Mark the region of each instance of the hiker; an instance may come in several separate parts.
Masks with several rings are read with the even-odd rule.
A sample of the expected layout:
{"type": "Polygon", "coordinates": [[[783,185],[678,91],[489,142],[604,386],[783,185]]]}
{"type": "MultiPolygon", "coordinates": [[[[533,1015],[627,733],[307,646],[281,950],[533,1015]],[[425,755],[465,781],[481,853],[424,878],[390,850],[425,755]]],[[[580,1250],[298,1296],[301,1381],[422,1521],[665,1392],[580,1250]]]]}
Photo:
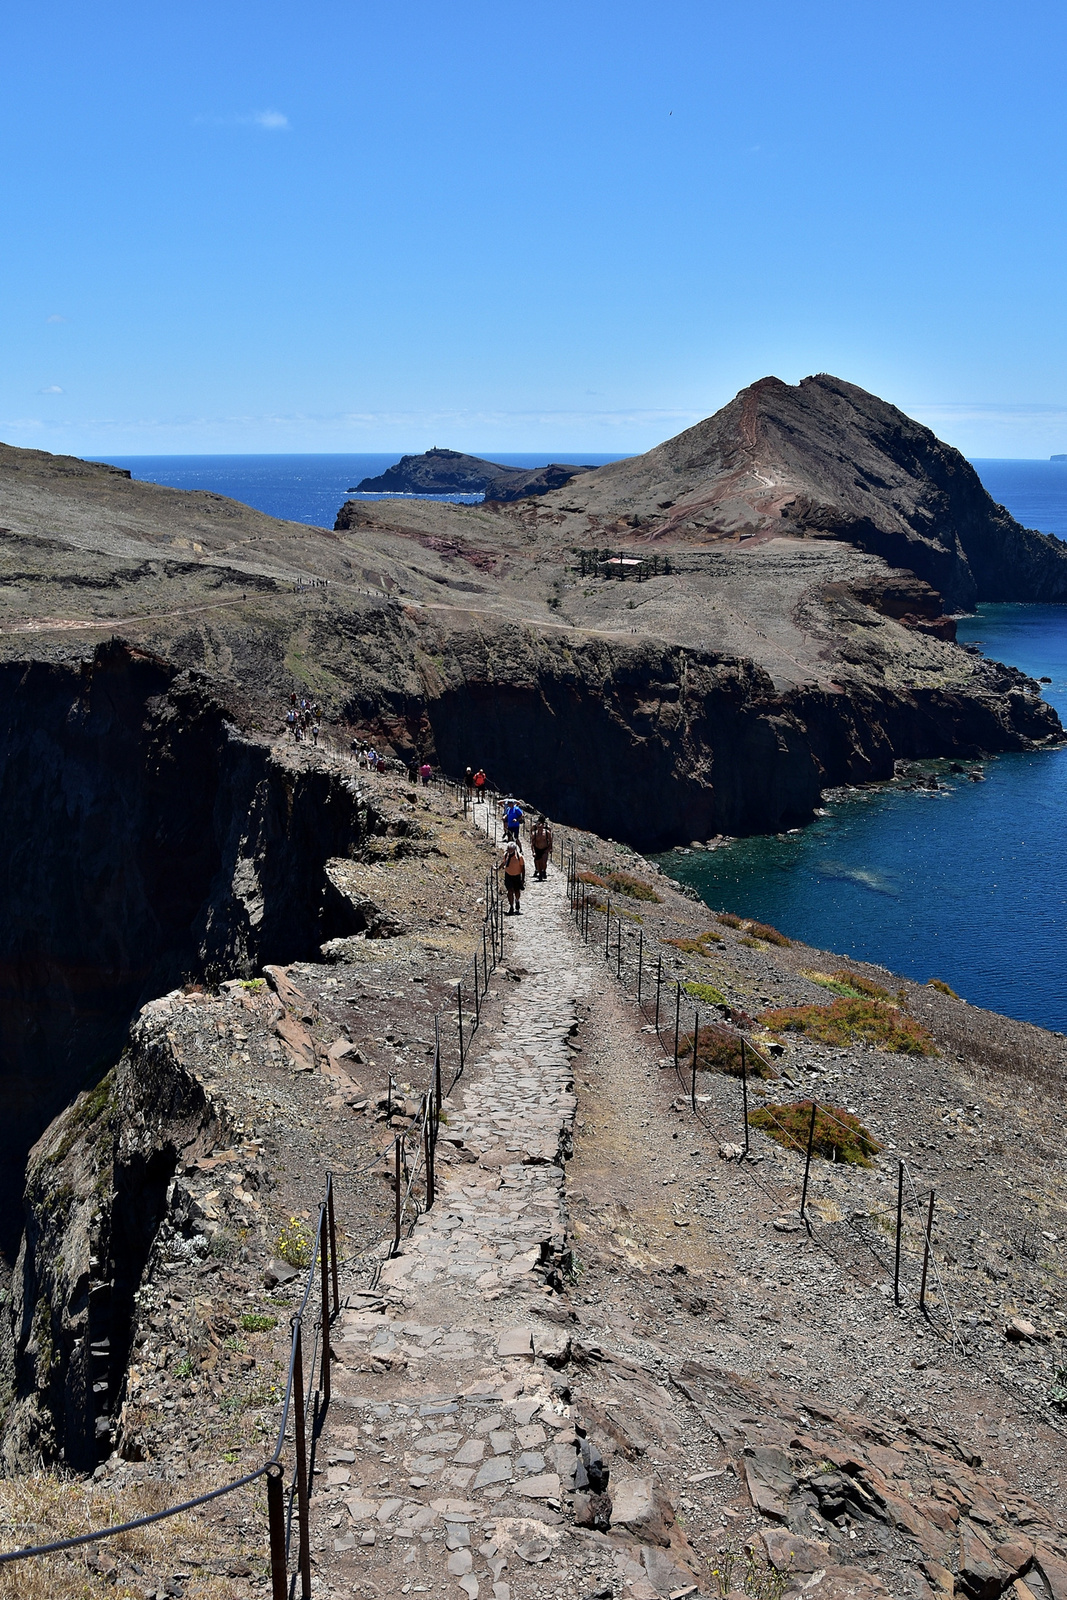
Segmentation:
{"type": "Polygon", "coordinates": [[[432,774],[432,768],[429,763],[425,762],[419,767],[419,773],[423,786],[429,785],[432,774]]]}
{"type": "Polygon", "coordinates": [[[408,780],[413,786],[417,786],[418,782],[418,769],[417,758],[412,758],[408,765],[408,773],[407,771],[408,780]]]}
{"type": "Polygon", "coordinates": [[[474,789],[474,775],[471,767],[467,766],[465,774],[465,784],[468,794],[474,789]]]}
{"type": "Polygon", "coordinates": [[[544,814],[541,813],[531,835],[531,844],[534,858],[535,878],[545,882],[547,876],[547,866],[550,859],[553,845],[553,836],[544,814]]]}
{"type": "Polygon", "coordinates": [[[484,770],[480,769],[474,774],[473,783],[476,796],[479,800],[483,797],[487,782],[484,770]]]}
{"type": "Polygon", "coordinates": [[[523,812],[517,801],[513,800],[506,801],[503,820],[507,839],[517,842],[523,821],[523,812]]]}
{"type": "Polygon", "coordinates": [[[525,860],[521,847],[517,841],[510,841],[507,845],[498,870],[503,872],[504,882],[509,904],[508,915],[521,914],[520,896],[525,886],[525,860]]]}

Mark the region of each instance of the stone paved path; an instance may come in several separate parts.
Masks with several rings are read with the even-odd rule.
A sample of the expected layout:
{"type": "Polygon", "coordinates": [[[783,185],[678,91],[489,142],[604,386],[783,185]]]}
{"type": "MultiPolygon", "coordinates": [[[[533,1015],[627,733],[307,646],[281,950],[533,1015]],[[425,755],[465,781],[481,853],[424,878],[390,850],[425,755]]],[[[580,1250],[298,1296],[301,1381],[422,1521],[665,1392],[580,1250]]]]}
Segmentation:
{"type": "Polygon", "coordinates": [[[589,958],[571,932],[563,877],[555,872],[546,883],[529,883],[521,915],[505,920],[508,977],[498,973],[496,1015],[488,1006],[474,1056],[447,1101],[447,1122],[442,1126],[436,1203],[382,1269],[374,1291],[352,1290],[334,1333],[334,1397],[319,1450],[312,1523],[318,1594],[450,1593],[473,1600],[516,1600],[515,1568],[522,1569],[521,1594],[534,1591],[548,1561],[556,1582],[569,1571],[560,1495],[574,1482],[575,1432],[556,1372],[569,1351],[568,1320],[547,1280],[558,1268],[566,1234],[563,1159],[568,1150],[576,1105],[569,1040],[577,1025],[576,1005],[593,981],[589,958]]]}

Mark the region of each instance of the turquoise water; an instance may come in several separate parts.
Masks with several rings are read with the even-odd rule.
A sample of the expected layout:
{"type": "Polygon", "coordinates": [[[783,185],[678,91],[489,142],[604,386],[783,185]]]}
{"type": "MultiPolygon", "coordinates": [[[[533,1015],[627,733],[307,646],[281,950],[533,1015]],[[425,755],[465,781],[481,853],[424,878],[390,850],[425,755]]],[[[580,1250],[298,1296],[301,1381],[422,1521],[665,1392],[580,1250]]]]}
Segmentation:
{"type": "MultiPolygon", "coordinates": [[[[936,792],[884,787],[827,796],[824,815],[800,832],[741,840],[713,852],[684,855],[676,851],[659,858],[668,872],[695,887],[711,905],[774,924],[792,936],[853,958],[875,962],[917,980],[940,977],[973,1003],[1067,1032],[1067,827],[1067,750],[998,757],[980,764],[986,776],[981,784],[948,772],[948,762],[920,763],[945,786],[936,792]]],[[[1054,681],[1044,686],[1047,697],[1067,723],[1067,615],[1061,606],[987,605],[958,628],[961,641],[981,642],[983,653],[1054,681]]]]}

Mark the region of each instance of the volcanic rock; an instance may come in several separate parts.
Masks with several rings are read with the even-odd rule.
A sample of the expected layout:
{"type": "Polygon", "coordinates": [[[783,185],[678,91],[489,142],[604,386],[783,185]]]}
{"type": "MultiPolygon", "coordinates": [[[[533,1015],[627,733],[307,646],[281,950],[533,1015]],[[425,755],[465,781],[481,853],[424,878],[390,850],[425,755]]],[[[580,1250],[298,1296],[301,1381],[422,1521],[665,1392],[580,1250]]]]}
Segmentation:
{"type": "MultiPolygon", "coordinates": [[[[412,495],[481,494],[488,499],[500,502],[514,501],[562,487],[578,475],[595,469],[585,466],[557,463],[534,469],[509,467],[452,450],[435,448],[420,455],[406,456],[378,477],[362,479],[354,492],[412,495]]],[[[346,506],[341,509],[335,527],[339,530],[347,526],[346,506]]]]}

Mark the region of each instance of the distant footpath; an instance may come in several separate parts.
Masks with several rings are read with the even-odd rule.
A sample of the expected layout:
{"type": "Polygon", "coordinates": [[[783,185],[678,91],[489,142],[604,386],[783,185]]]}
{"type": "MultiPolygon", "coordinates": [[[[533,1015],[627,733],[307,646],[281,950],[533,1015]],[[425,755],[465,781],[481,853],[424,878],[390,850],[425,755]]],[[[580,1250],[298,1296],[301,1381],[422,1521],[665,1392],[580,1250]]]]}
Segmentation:
{"type": "Polygon", "coordinates": [[[581,473],[596,469],[591,466],[557,463],[534,469],[510,467],[455,451],[436,447],[422,454],[406,456],[378,477],[365,478],[350,492],[415,495],[482,494],[486,500],[507,503],[561,488],[581,473]]]}

